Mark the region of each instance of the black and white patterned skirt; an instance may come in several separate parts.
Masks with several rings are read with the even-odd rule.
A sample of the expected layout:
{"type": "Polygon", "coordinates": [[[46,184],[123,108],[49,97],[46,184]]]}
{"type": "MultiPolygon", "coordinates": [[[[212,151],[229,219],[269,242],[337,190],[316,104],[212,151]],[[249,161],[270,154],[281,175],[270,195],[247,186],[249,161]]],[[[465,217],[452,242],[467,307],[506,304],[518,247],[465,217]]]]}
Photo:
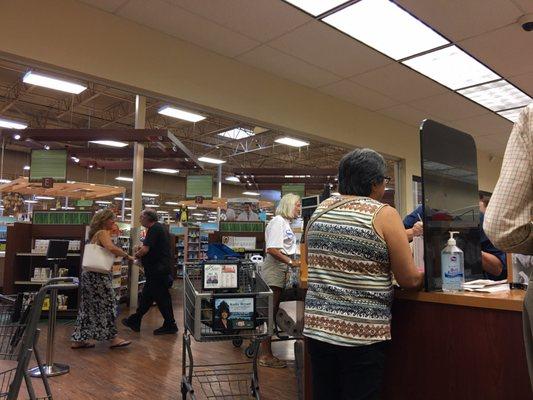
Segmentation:
{"type": "Polygon", "coordinates": [[[113,287],[111,274],[105,274],[87,271],[83,271],[81,275],[81,299],[74,331],[71,338],[75,341],[81,341],[94,340],[98,341],[109,340],[115,337],[118,333],[115,323],[117,309],[113,287]]]}

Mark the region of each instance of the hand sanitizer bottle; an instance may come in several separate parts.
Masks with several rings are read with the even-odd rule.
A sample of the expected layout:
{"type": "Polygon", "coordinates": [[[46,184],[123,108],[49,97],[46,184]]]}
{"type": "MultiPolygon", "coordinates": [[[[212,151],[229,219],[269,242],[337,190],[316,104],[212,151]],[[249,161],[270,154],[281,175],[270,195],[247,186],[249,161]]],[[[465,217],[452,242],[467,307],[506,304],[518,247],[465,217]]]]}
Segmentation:
{"type": "Polygon", "coordinates": [[[450,231],[450,238],[448,239],[447,246],[441,251],[441,257],[442,290],[446,292],[453,292],[462,291],[465,280],[464,275],[464,255],[462,250],[456,246],[456,241],[453,235],[460,232],[450,231]]]}

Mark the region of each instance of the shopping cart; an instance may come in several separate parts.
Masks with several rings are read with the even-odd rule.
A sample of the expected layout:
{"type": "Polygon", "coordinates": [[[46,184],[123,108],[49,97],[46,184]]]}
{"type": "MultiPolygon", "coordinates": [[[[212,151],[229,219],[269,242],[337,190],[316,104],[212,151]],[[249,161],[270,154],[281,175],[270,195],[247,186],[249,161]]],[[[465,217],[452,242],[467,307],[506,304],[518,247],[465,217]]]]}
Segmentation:
{"type": "Polygon", "coordinates": [[[78,286],[77,278],[62,277],[49,280],[36,294],[28,308],[21,310],[20,305],[14,297],[0,295],[0,399],[13,400],[18,399],[21,386],[24,379],[30,400],[52,400],[53,398],[37,347],[39,332],[37,325],[39,321],[44,300],[47,293],[52,289],[72,289],[78,286]],[[33,353],[40,371],[46,395],[42,397],[37,397],[27,368],[33,353]]]}
{"type": "Polygon", "coordinates": [[[238,266],[238,286],[234,291],[223,293],[211,290],[205,290],[204,264],[187,265],[184,272],[184,321],[181,394],[183,399],[196,400],[196,396],[193,383],[201,388],[204,398],[211,399],[260,399],[259,388],[257,358],[260,342],[272,334],[273,308],[273,293],[260,276],[256,273],[254,263],[234,261],[238,266]],[[198,342],[231,341],[235,342],[250,338],[253,355],[252,361],[195,365],[191,344],[191,336],[198,342]],[[222,308],[222,302],[229,304],[239,302],[241,298],[246,302],[252,302],[245,299],[253,299],[254,309],[253,321],[241,322],[237,320],[231,324],[231,329],[218,329],[216,320],[217,304],[222,308]],[[238,328],[245,325],[246,330],[238,328]]]}

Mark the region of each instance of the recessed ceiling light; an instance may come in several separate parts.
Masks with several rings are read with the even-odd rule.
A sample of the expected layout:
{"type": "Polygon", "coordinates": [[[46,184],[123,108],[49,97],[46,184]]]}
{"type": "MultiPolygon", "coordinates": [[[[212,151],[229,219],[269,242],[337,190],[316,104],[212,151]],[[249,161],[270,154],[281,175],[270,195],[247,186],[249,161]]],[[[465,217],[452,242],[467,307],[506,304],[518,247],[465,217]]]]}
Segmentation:
{"type": "Polygon", "coordinates": [[[305,11],[314,16],[320,15],[346,2],[348,0],[319,0],[321,1],[313,0],[285,0],[289,3],[305,11]]]}
{"type": "Polygon", "coordinates": [[[225,178],[226,181],[235,182],[240,182],[240,179],[238,177],[234,176],[229,176],[225,178]]]}
{"type": "Polygon", "coordinates": [[[128,143],[116,141],[108,140],[98,140],[94,141],[90,141],[90,143],[98,144],[107,146],[112,147],[118,147],[120,148],[128,146],[128,143]]]}
{"type": "Polygon", "coordinates": [[[179,205],[179,204],[178,202],[166,201],[165,204],[168,205],[179,205]]]}
{"type": "Polygon", "coordinates": [[[150,171],[156,172],[170,174],[175,174],[179,173],[179,170],[175,169],[165,168],[154,168],[150,171]]]}
{"type": "Polygon", "coordinates": [[[159,110],[158,113],[164,115],[175,118],[191,122],[198,122],[205,119],[205,117],[201,115],[190,112],[173,107],[167,106],[159,110]]]}
{"type": "Polygon", "coordinates": [[[241,193],[245,195],[256,196],[260,196],[260,193],[249,191],[245,191],[241,193]]]}
{"type": "Polygon", "coordinates": [[[223,132],[219,133],[218,135],[223,137],[236,140],[254,136],[254,132],[251,130],[243,128],[236,128],[223,132]]]}
{"type": "Polygon", "coordinates": [[[32,168],[28,165],[26,165],[23,167],[24,168],[22,169],[27,171],[31,169],[32,168]]]}
{"type": "Polygon", "coordinates": [[[227,161],[218,159],[207,157],[199,157],[198,160],[199,161],[207,163],[216,164],[220,164],[227,163],[225,162],[227,161]]]}
{"type": "Polygon", "coordinates": [[[142,196],[147,197],[159,197],[159,194],[151,193],[144,193],[143,191],[142,196]]]}
{"type": "Polygon", "coordinates": [[[35,196],[35,199],[40,200],[55,200],[55,198],[54,197],[46,196],[35,196]]]}
{"type": "Polygon", "coordinates": [[[74,156],[72,156],[71,159],[73,162],[78,163],[79,163],[80,159],[74,156]]]}
{"type": "Polygon", "coordinates": [[[497,111],[511,109],[527,105],[532,102],[532,98],[527,95],[505,80],[488,83],[457,91],[464,96],[485,107],[493,111],[497,111]]]}
{"type": "MultiPolygon", "coordinates": [[[[50,150],[50,146],[48,145],[44,145],[44,149],[46,150],[50,150]]],[[[92,169],[92,166],[88,166],[91,167],[92,169]]]]}
{"type": "Polygon", "coordinates": [[[308,146],[310,143],[306,141],[301,140],[288,137],[282,137],[284,138],[279,138],[275,140],[275,142],[286,145],[294,147],[301,147],[308,146]]]}
{"type": "Polygon", "coordinates": [[[68,81],[47,76],[33,71],[28,71],[23,78],[23,82],[28,84],[35,85],[52,89],[75,94],[78,94],[82,92],[87,89],[87,87],[73,82],[68,81]]]}
{"type": "Polygon", "coordinates": [[[114,179],[121,181],[133,182],[133,178],[131,177],[130,177],[119,176],[114,179]]]}
{"type": "Polygon", "coordinates": [[[447,40],[432,29],[392,2],[387,0],[362,0],[324,18],[323,21],[335,27],[345,33],[396,60],[401,59],[448,44],[447,40]]]}
{"type": "MultiPolygon", "coordinates": [[[[25,123],[7,119],[1,118],[0,119],[0,127],[10,129],[23,129],[27,128],[28,125],[25,123]]],[[[15,140],[20,140],[20,135],[16,135],[14,135],[19,137],[17,139],[15,136],[15,140]]]]}
{"type": "Polygon", "coordinates": [[[515,123],[517,122],[521,113],[523,109],[523,107],[517,109],[502,111],[498,112],[498,114],[512,122],[515,123]]]}
{"type": "Polygon", "coordinates": [[[455,90],[496,80],[501,78],[484,65],[454,45],[435,51],[403,61],[404,64],[436,81],[449,88],[455,90]]]}

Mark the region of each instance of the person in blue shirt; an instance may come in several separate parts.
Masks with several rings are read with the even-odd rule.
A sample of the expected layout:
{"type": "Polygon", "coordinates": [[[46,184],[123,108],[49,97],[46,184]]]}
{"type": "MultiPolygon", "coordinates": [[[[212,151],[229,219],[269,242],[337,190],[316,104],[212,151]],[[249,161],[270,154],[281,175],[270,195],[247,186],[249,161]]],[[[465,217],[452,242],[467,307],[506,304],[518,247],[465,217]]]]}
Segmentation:
{"type": "MultiPolygon", "coordinates": [[[[480,200],[480,239],[482,262],[482,267],[485,272],[486,278],[494,280],[502,280],[507,278],[507,273],[506,254],[494,246],[490,241],[483,230],[484,210],[488,202],[488,198],[484,198],[480,200]]],[[[412,240],[413,236],[418,236],[422,235],[422,223],[421,221],[424,217],[424,210],[422,204],[404,218],[403,223],[410,241],[412,240]]]]}

